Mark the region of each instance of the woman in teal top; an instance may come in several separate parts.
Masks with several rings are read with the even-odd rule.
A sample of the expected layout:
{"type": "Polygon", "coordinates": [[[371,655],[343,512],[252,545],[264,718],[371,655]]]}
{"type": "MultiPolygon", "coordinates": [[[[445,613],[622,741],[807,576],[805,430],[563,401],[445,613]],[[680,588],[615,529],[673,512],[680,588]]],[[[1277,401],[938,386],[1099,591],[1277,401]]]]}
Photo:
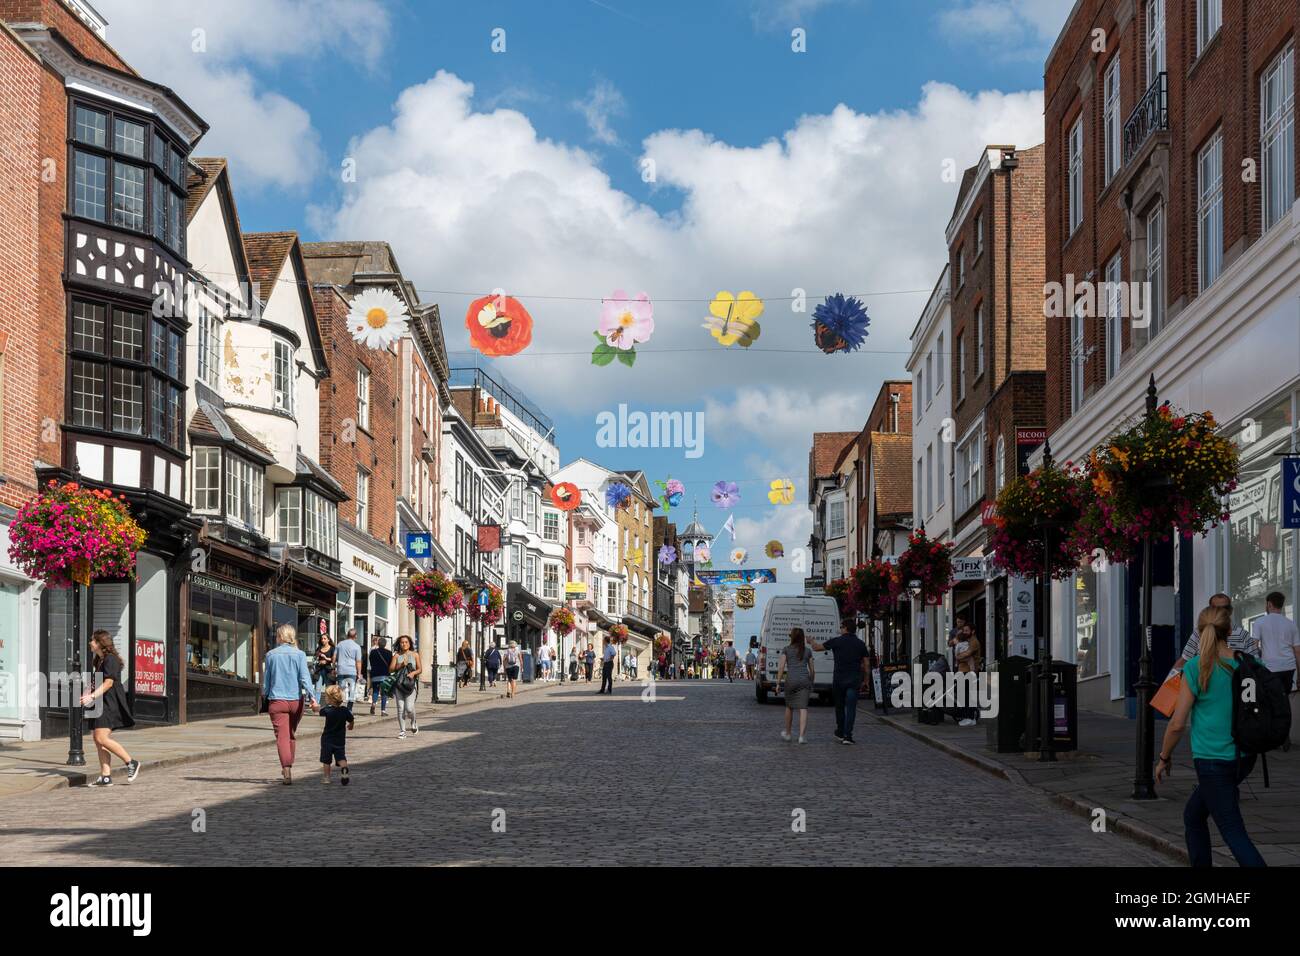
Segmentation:
{"type": "Polygon", "coordinates": [[[1208,820],[1212,816],[1224,841],[1241,867],[1267,865],[1248,836],[1239,806],[1239,783],[1253,771],[1255,755],[1240,758],[1232,736],[1233,671],[1239,666],[1227,639],[1231,631],[1231,615],[1226,607],[1207,607],[1198,617],[1199,653],[1183,667],[1183,680],[1177,705],[1166,731],[1156,771],[1157,782],[1172,773],[1171,758],[1190,721],[1192,757],[1198,781],[1184,809],[1185,837],[1192,867],[1207,867],[1213,865],[1208,820]]]}

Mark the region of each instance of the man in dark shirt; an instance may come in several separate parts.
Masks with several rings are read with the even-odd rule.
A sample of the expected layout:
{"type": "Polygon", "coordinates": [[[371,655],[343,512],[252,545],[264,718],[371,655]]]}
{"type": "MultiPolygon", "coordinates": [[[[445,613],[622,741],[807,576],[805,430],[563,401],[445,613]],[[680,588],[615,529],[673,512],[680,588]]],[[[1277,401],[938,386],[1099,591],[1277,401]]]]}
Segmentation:
{"type": "Polygon", "coordinates": [[[840,635],[824,643],[812,642],[813,649],[818,652],[831,650],[834,660],[832,683],[832,696],[835,708],[836,724],[835,736],[843,744],[852,744],[858,694],[866,689],[868,652],[865,644],[854,634],[854,623],[850,620],[843,620],[840,635]]]}

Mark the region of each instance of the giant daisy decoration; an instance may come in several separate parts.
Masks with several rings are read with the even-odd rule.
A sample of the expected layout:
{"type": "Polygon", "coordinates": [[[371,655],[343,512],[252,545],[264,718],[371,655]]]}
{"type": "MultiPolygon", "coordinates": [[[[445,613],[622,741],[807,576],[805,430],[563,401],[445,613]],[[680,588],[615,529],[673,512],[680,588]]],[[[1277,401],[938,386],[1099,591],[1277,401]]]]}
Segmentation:
{"type": "Polygon", "coordinates": [[[408,325],[409,313],[404,303],[392,292],[385,288],[372,288],[364,291],[353,298],[347,320],[349,329],[355,341],[371,349],[386,349],[405,335],[408,325]]]}

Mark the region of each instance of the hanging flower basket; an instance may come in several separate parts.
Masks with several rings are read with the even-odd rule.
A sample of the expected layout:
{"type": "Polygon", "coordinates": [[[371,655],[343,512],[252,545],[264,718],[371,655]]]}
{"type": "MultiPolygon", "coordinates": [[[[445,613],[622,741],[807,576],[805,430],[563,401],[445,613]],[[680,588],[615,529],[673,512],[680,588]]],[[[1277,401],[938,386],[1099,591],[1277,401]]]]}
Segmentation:
{"type": "Polygon", "coordinates": [[[917,529],[910,534],[908,547],[899,558],[897,566],[897,575],[900,587],[910,587],[911,581],[919,581],[922,599],[929,600],[940,597],[950,589],[953,575],[952,552],[955,546],[952,542],[943,542],[929,538],[923,529],[917,529]]]}
{"type": "Polygon", "coordinates": [[[879,619],[886,615],[901,592],[901,586],[896,567],[882,559],[874,558],[851,569],[848,576],[848,604],[852,613],[862,613],[873,619],[879,619]]]}
{"type": "Polygon", "coordinates": [[[1049,578],[1058,579],[1069,577],[1078,567],[1082,558],[1091,551],[1087,533],[1083,533],[1080,522],[1092,499],[1091,489],[1086,477],[1077,469],[1067,464],[1066,468],[1040,467],[1028,474],[1010,479],[997,496],[990,543],[994,551],[991,563],[1011,574],[1031,578],[1043,573],[1045,557],[1049,578]],[[1045,555],[1045,534],[1051,533],[1051,554],[1045,555]]]}
{"type": "Polygon", "coordinates": [[[671,648],[672,643],[671,638],[667,633],[660,633],[655,638],[654,643],[657,650],[662,653],[667,653],[671,648]]]}
{"type": "Polygon", "coordinates": [[[1237,487],[1239,463],[1237,448],[1228,438],[1216,434],[1217,424],[1211,412],[1180,414],[1164,405],[1154,415],[1143,415],[1090,453],[1086,468],[1093,495],[1081,525],[1092,546],[1101,549],[1112,563],[1129,561],[1139,553],[1145,535],[1159,541],[1168,540],[1175,530],[1184,535],[1204,534],[1230,517],[1225,498],[1237,487]]]}
{"type": "Polygon", "coordinates": [[[435,619],[448,617],[465,607],[465,597],[463,591],[447,576],[436,569],[426,572],[414,574],[409,578],[408,604],[417,618],[431,617],[435,619]]]}
{"type": "Polygon", "coordinates": [[[576,620],[572,611],[566,607],[556,607],[550,614],[548,618],[548,627],[553,630],[561,637],[566,636],[576,628],[576,620]]]}
{"type": "Polygon", "coordinates": [[[616,644],[623,644],[627,642],[629,638],[629,629],[627,625],[621,624],[615,624],[609,628],[611,641],[616,644]]]}
{"type": "Polygon", "coordinates": [[[504,598],[501,590],[493,585],[487,585],[489,599],[486,612],[480,610],[478,603],[478,589],[470,589],[464,593],[464,606],[470,620],[492,626],[501,620],[504,610],[504,598]]]}
{"type": "Polygon", "coordinates": [[[42,581],[52,588],[66,588],[76,581],[86,584],[92,579],[134,578],[137,553],[145,541],[146,533],[132,517],[124,497],[107,491],[83,487],[72,481],[62,485],[52,479],[39,494],[21,507],[10,526],[9,558],[29,576],[42,581]]]}
{"type": "Polygon", "coordinates": [[[839,578],[825,585],[825,593],[836,599],[838,605],[841,618],[851,617],[855,614],[857,609],[851,606],[850,599],[850,583],[847,578],[839,578]]]}

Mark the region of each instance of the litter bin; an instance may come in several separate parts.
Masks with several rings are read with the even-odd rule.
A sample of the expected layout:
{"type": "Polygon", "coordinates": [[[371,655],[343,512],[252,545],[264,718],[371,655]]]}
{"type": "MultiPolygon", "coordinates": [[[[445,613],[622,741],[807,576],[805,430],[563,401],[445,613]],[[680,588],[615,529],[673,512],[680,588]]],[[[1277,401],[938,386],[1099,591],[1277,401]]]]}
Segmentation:
{"type": "Polygon", "coordinates": [[[1030,685],[1030,675],[1033,662],[1029,657],[1011,656],[991,664],[990,671],[997,673],[997,693],[998,711],[996,716],[981,721],[986,725],[988,746],[994,753],[1022,752],[1027,714],[1027,698],[1030,685]]]}
{"type": "Polygon", "coordinates": [[[522,681],[528,683],[533,682],[534,678],[534,658],[530,649],[526,647],[522,649],[522,658],[521,677],[522,681]]]}
{"type": "MultiPolygon", "coordinates": [[[[1077,665],[1054,659],[1051,667],[1053,686],[1053,739],[1055,752],[1078,750],[1077,683],[1077,665]]],[[[1040,751],[1041,719],[1039,713],[1039,704],[1041,693],[1038,687],[1039,667],[1034,663],[1025,706],[1026,724],[1024,731],[1024,751],[1040,751]]]]}
{"type": "Polygon", "coordinates": [[[927,695],[925,674],[938,673],[941,679],[948,669],[946,656],[936,652],[923,652],[916,658],[922,675],[921,692],[921,699],[913,701],[919,723],[931,725],[942,724],[944,715],[943,687],[941,686],[938,694],[927,695]],[[926,705],[926,696],[937,696],[937,701],[932,705],[926,705]]]}

